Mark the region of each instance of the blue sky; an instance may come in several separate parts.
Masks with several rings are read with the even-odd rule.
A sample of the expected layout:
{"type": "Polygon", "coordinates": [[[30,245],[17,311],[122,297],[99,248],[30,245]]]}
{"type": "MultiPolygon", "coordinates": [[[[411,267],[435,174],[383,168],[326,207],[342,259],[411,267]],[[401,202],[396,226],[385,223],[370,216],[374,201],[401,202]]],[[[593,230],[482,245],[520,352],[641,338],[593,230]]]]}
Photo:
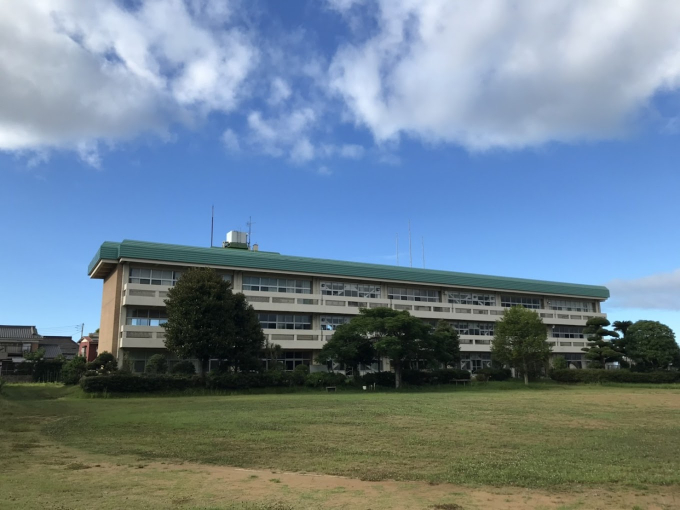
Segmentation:
{"type": "Polygon", "coordinates": [[[102,282],[87,278],[87,265],[102,241],[129,239],[209,246],[211,205],[215,206],[215,241],[253,218],[253,239],[262,249],[295,255],[396,264],[395,236],[399,235],[401,265],[408,264],[408,220],[413,234],[413,266],[422,266],[422,238],[429,268],[610,286],[613,295],[604,308],[612,320],[658,319],[680,332],[679,170],[680,8],[673,2],[661,2],[653,14],[643,8],[644,2],[548,2],[538,11],[530,3],[377,1],[213,2],[171,0],[142,2],[79,2],[60,0],[48,4],[17,0],[0,7],[0,50],[12,48],[12,54],[0,62],[0,237],[0,324],[36,324],[42,334],[71,334],[83,322],[87,333],[99,327],[102,282]],[[37,29],[28,33],[15,28],[24,22],[37,29]],[[593,16],[602,21],[595,27],[586,21],[593,16]]]}

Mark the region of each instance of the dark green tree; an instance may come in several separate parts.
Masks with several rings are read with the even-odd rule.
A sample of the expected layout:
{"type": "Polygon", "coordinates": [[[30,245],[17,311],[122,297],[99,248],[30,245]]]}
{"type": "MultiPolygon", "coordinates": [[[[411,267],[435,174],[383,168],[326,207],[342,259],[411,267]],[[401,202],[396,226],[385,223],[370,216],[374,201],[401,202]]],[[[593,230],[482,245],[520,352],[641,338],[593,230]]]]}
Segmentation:
{"type": "MultiPolygon", "coordinates": [[[[626,336],[628,328],[633,325],[633,321],[615,321],[612,323],[612,327],[620,336],[617,338],[612,340],[613,348],[619,352],[625,357],[627,348],[627,338],[626,336]]],[[[623,363],[623,359],[619,361],[623,363]]]]}
{"type": "Polygon", "coordinates": [[[376,356],[375,350],[372,341],[362,332],[358,331],[356,325],[351,323],[347,323],[339,326],[335,331],[333,335],[325,344],[317,356],[317,362],[321,364],[325,364],[330,360],[342,364],[352,369],[352,373],[356,376],[359,364],[370,364],[376,356]]]}
{"type": "Polygon", "coordinates": [[[248,305],[243,294],[232,294],[229,282],[224,281],[220,275],[210,268],[192,268],[185,272],[175,286],[169,290],[165,301],[168,320],[163,326],[166,332],[165,341],[166,347],[180,358],[197,358],[200,362],[200,375],[205,376],[210,358],[223,359],[236,369],[252,360],[253,353],[261,352],[264,342],[264,336],[253,308],[248,305]]]}
{"type": "Polygon", "coordinates": [[[619,338],[619,334],[615,331],[606,328],[611,324],[605,317],[593,317],[586,322],[586,326],[583,330],[584,335],[587,335],[588,345],[581,350],[585,353],[586,359],[590,361],[589,368],[600,369],[605,368],[605,363],[619,361],[623,358],[622,354],[611,341],[605,337],[619,338]]]}
{"type": "Polygon", "coordinates": [[[505,310],[502,319],[496,322],[494,329],[494,337],[491,350],[493,359],[514,368],[522,373],[524,377],[525,384],[529,384],[529,373],[546,364],[550,356],[552,348],[547,341],[547,330],[539,315],[535,311],[518,306],[505,310]]]}
{"type": "Polygon", "coordinates": [[[160,354],[155,354],[150,357],[147,362],[145,372],[153,374],[165,374],[168,369],[168,365],[166,355],[158,353],[160,354]]]}
{"type": "Polygon", "coordinates": [[[366,338],[370,339],[378,356],[385,356],[389,358],[395,373],[395,387],[400,388],[403,370],[409,365],[418,361],[434,362],[438,354],[432,335],[432,327],[420,319],[412,316],[406,311],[399,311],[388,308],[360,309],[360,315],[352,319],[350,323],[355,327],[357,332],[366,338]]]}
{"type": "Polygon", "coordinates": [[[653,370],[666,369],[680,358],[680,349],[676,342],[674,333],[668,326],[656,321],[641,320],[636,322],[627,329],[627,356],[635,363],[636,367],[646,370],[653,370]]]}
{"type": "Polygon", "coordinates": [[[64,384],[69,385],[73,385],[77,384],[82,376],[85,372],[87,363],[85,358],[81,356],[77,356],[64,364],[61,371],[61,379],[64,384]]]}
{"type": "Polygon", "coordinates": [[[447,321],[440,320],[432,333],[433,347],[435,351],[433,357],[436,362],[440,363],[446,367],[453,367],[458,368],[461,358],[460,344],[458,331],[454,328],[447,321]]]}

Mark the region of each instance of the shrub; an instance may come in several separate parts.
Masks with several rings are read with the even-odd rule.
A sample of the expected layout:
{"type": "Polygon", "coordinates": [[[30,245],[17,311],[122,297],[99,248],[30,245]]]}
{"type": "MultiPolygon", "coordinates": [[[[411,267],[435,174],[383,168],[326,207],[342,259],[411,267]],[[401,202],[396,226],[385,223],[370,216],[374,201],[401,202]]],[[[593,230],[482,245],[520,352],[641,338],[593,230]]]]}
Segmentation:
{"type": "Polygon", "coordinates": [[[488,382],[490,377],[485,373],[481,371],[477,371],[475,374],[475,379],[477,382],[484,383],[488,382]]]}
{"type": "Polygon", "coordinates": [[[37,382],[55,382],[59,380],[62,369],[65,362],[63,359],[51,359],[49,360],[41,359],[33,363],[33,380],[37,382]]]}
{"type": "Polygon", "coordinates": [[[161,354],[153,354],[148,360],[146,364],[146,372],[153,374],[165,374],[167,371],[167,360],[165,355],[161,354]]]}
{"type": "Polygon", "coordinates": [[[61,379],[64,384],[69,385],[73,385],[77,384],[86,371],[86,365],[87,363],[85,358],[81,356],[77,356],[64,364],[61,371],[61,379]]]}
{"type": "Polygon", "coordinates": [[[646,383],[659,384],[680,383],[680,372],[670,371],[660,371],[643,373],[620,369],[616,370],[589,369],[577,370],[563,369],[565,370],[551,370],[551,378],[556,381],[566,383],[595,383],[608,382],[631,383],[646,383]]]}
{"type": "Polygon", "coordinates": [[[317,387],[339,386],[344,385],[346,381],[346,376],[340,373],[326,372],[315,372],[307,376],[305,383],[305,386],[319,388],[317,387]]]}
{"type": "Polygon", "coordinates": [[[377,385],[375,386],[392,387],[392,389],[395,385],[395,374],[392,372],[375,372],[371,373],[368,373],[362,376],[358,376],[354,378],[354,383],[360,386],[364,385],[369,386],[375,384],[377,385]]]}
{"type": "Polygon", "coordinates": [[[310,370],[308,365],[304,364],[299,364],[301,365],[296,366],[292,373],[292,380],[295,385],[300,386],[305,385],[306,379],[309,374],[310,370]]]}
{"type": "Polygon", "coordinates": [[[174,365],[170,371],[172,374],[176,374],[193,375],[196,373],[194,363],[188,360],[183,360],[178,362],[174,365]]]}
{"type": "Polygon", "coordinates": [[[104,351],[97,356],[93,361],[86,364],[86,370],[93,370],[100,374],[107,374],[118,371],[117,360],[111,353],[104,351]]]}
{"type": "Polygon", "coordinates": [[[84,377],[80,380],[80,384],[83,390],[88,393],[99,393],[103,392],[122,393],[136,393],[166,391],[178,391],[200,386],[202,383],[198,377],[177,376],[161,374],[155,375],[145,375],[119,374],[100,375],[88,377],[84,377]]]}
{"type": "MultiPolygon", "coordinates": [[[[507,380],[511,378],[512,374],[511,370],[506,368],[483,368],[475,372],[476,376],[483,375],[489,380],[494,381],[503,381],[507,380]]],[[[476,380],[479,380],[478,376],[476,380]]]]}
{"type": "Polygon", "coordinates": [[[0,380],[0,392],[2,391],[2,387],[5,383],[5,382],[1,377],[0,380]]]}
{"type": "Polygon", "coordinates": [[[566,360],[563,356],[558,356],[553,359],[553,364],[552,366],[554,370],[561,370],[566,369],[568,368],[568,364],[566,360]]]}

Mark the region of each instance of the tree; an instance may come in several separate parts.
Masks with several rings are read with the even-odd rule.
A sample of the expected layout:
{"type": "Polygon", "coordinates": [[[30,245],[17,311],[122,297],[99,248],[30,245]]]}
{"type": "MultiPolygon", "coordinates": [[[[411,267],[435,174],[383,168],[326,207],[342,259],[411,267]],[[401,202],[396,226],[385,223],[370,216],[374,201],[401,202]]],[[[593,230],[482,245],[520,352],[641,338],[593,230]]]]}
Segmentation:
{"type": "Polygon", "coordinates": [[[165,301],[168,320],[163,326],[165,330],[165,346],[180,358],[197,358],[200,363],[200,375],[204,378],[210,358],[225,360],[235,368],[239,368],[247,360],[252,361],[253,353],[259,353],[264,343],[264,336],[252,306],[248,305],[243,294],[233,294],[228,283],[211,268],[191,268],[183,274],[174,287],[169,290],[165,301]]]}
{"type": "Polygon", "coordinates": [[[431,332],[432,327],[420,319],[412,316],[406,311],[400,311],[380,307],[382,308],[360,309],[360,315],[354,318],[349,322],[355,327],[357,332],[371,341],[377,354],[388,357],[395,372],[395,387],[400,388],[403,370],[408,364],[419,360],[432,361],[438,354],[431,332]]]}
{"type": "Polygon", "coordinates": [[[63,383],[67,385],[76,385],[86,370],[86,365],[87,363],[85,358],[81,356],[77,356],[64,364],[61,371],[61,378],[63,383]]]}
{"type": "Polygon", "coordinates": [[[529,372],[539,364],[544,365],[550,357],[551,347],[547,340],[547,329],[537,313],[519,306],[515,306],[506,310],[501,318],[495,325],[491,351],[493,359],[523,372],[525,384],[528,385],[529,379],[529,372]]]}
{"type": "Polygon", "coordinates": [[[37,362],[43,359],[46,353],[45,349],[41,347],[35,351],[31,352],[32,351],[26,351],[23,353],[23,357],[26,361],[31,362],[37,362]]]}
{"type": "Polygon", "coordinates": [[[680,348],[676,342],[674,333],[668,326],[656,321],[641,320],[634,323],[627,331],[627,354],[635,363],[638,367],[649,370],[666,369],[680,358],[680,348]]]}
{"type": "Polygon", "coordinates": [[[340,325],[336,330],[333,335],[325,344],[317,356],[317,362],[324,364],[329,360],[342,364],[352,369],[352,373],[356,375],[360,364],[368,364],[372,362],[376,355],[372,341],[364,334],[358,330],[356,324],[349,323],[340,325]]]}
{"type": "Polygon", "coordinates": [[[86,369],[96,371],[100,374],[108,374],[114,372],[118,370],[116,358],[110,353],[106,351],[104,351],[97,356],[93,361],[86,364],[86,369]]]}
{"type": "Polygon", "coordinates": [[[447,321],[440,320],[437,325],[432,335],[435,350],[434,359],[446,367],[454,366],[457,367],[461,359],[461,355],[459,337],[458,331],[454,328],[447,321]]]}
{"type": "MultiPolygon", "coordinates": [[[[620,334],[619,338],[612,340],[613,348],[622,354],[622,356],[627,356],[626,352],[627,348],[627,336],[626,338],[627,330],[633,325],[633,321],[614,321],[612,324],[613,329],[620,334]]],[[[623,359],[619,361],[623,364],[623,359]]]]}
{"type": "Polygon", "coordinates": [[[619,361],[622,359],[622,355],[611,341],[606,339],[605,337],[619,338],[619,334],[615,331],[606,329],[611,323],[604,317],[593,317],[586,322],[586,326],[583,330],[584,334],[588,335],[588,346],[582,349],[585,354],[586,359],[590,360],[589,368],[605,368],[606,362],[619,361]]]}
{"type": "Polygon", "coordinates": [[[567,369],[569,366],[564,356],[557,356],[553,358],[553,369],[558,370],[567,369]]]}
{"type": "Polygon", "coordinates": [[[166,355],[158,353],[151,356],[148,360],[146,364],[146,372],[153,374],[166,374],[168,367],[166,355]]]}

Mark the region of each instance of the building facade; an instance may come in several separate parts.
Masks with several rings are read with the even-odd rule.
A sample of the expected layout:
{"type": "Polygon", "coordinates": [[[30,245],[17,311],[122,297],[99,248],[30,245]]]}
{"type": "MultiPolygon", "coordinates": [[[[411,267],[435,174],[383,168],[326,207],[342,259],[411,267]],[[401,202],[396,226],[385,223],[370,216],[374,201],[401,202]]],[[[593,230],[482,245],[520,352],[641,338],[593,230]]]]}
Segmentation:
{"type": "Polygon", "coordinates": [[[441,320],[449,321],[459,332],[463,357],[461,367],[472,371],[490,365],[490,348],[496,322],[508,307],[519,305],[537,311],[545,323],[554,355],[564,356],[573,367],[582,367],[585,341],[582,331],[589,317],[602,316],[601,303],[609,297],[609,289],[599,286],[565,283],[299,257],[248,249],[244,243],[224,243],[223,247],[204,248],[124,240],[120,243],[104,242],[89,265],[89,277],[103,280],[102,308],[98,352],[110,351],[121,361],[126,356],[135,371],[143,371],[148,357],[164,350],[164,331],[161,325],[166,319],[164,302],[167,292],[189,267],[212,267],[232,284],[234,291],[243,292],[258,314],[265,335],[269,342],[282,346],[283,357],[280,361],[290,370],[302,363],[311,365],[312,370],[325,370],[327,366],[315,364],[315,355],[339,325],[347,322],[363,308],[387,307],[408,312],[433,324],[441,320]]]}

